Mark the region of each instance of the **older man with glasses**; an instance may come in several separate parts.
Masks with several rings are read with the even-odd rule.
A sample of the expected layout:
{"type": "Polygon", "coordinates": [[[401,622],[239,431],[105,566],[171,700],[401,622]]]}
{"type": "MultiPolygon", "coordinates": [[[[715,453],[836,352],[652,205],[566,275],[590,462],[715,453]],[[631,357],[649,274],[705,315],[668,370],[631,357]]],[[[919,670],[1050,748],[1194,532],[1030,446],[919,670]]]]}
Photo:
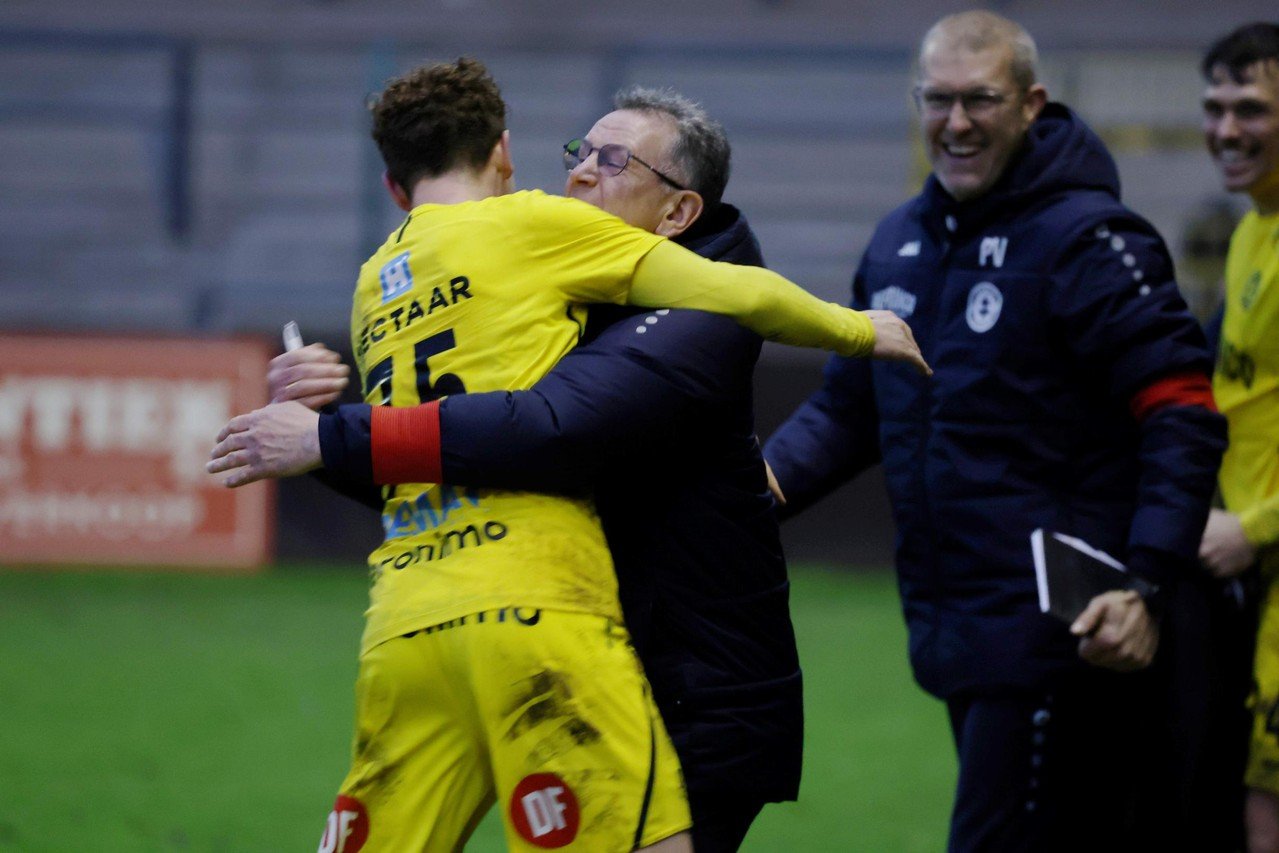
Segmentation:
{"type": "MultiPolygon", "coordinates": [[[[418,453],[439,457],[445,480],[453,485],[546,491],[593,490],[618,575],[624,616],[685,773],[698,853],[737,850],[764,803],[794,799],[798,792],[803,741],[801,676],[788,604],[788,578],[752,415],[752,373],[763,342],[758,336],[719,316],[700,312],[592,306],[584,339],[528,392],[453,395],[440,402],[440,435],[434,443],[424,435],[418,453]]],[[[669,92],[637,88],[618,93],[613,111],[564,147],[568,194],[714,260],[763,266],[759,244],[741,212],[721,200],[729,176],[730,146],[722,128],[689,100],[669,92]]],[[[370,445],[369,406],[344,406],[320,419],[326,477],[345,488],[372,483],[380,463],[370,445]]],[[[317,407],[332,401],[345,385],[345,370],[322,348],[313,346],[277,357],[270,372],[273,401],[297,399],[317,407]]],[[[265,464],[253,468],[245,480],[290,472],[265,464]]]]}
{"type": "Polygon", "coordinates": [[[570,171],[588,159],[593,152],[598,152],[597,161],[600,169],[613,176],[617,176],[633,161],[654,173],[664,183],[676,190],[686,190],[690,188],[681,184],[637,156],[624,146],[617,144],[607,144],[597,147],[581,138],[571,140],[563,146],[566,166],[570,171]]]}
{"type": "Polygon", "coordinates": [[[909,322],[936,374],[928,381],[897,369],[835,359],[827,367],[824,386],[770,439],[765,453],[793,511],[803,508],[881,458],[897,527],[896,562],[916,679],[946,703],[960,766],[948,848],[953,851],[1218,849],[1181,836],[1164,845],[1157,834],[1194,815],[1169,789],[1184,755],[1170,737],[1153,746],[1168,722],[1146,673],[1160,639],[1157,599],[1118,589],[1097,594],[1071,623],[1040,612],[1031,537],[1036,528],[1076,536],[1126,562],[1129,570],[1166,594],[1190,581],[1224,440],[1224,424],[1213,408],[1205,341],[1178,293],[1168,252],[1153,227],[1121,204],[1116,166],[1095,133],[1037,83],[1035,43],[1020,25],[981,10],[946,17],[931,28],[921,43],[916,101],[931,175],[920,193],[880,222],[853,281],[853,304],[890,308],[909,322]],[[1158,812],[1139,811],[1139,800],[1152,801],[1158,812]]]}

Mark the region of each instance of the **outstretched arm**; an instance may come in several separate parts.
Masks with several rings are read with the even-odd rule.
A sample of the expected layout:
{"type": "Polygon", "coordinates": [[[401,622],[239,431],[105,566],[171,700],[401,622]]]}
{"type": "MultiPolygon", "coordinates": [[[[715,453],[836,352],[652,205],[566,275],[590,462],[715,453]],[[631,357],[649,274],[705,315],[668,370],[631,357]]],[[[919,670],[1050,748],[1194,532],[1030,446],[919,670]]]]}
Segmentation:
{"type": "Polygon", "coordinates": [[[800,346],[826,349],[844,355],[907,361],[924,374],[930,373],[907,325],[889,311],[860,312],[820,300],[779,275],[763,268],[737,266],[709,261],[667,241],[654,246],[637,265],[628,298],[631,304],[654,307],[693,308],[727,315],[769,340],[800,346]]]}
{"type": "Polygon", "coordinates": [[[760,340],[726,319],[698,312],[672,311],[650,326],[641,317],[616,323],[593,342],[573,351],[530,391],[459,395],[408,410],[345,404],[333,413],[318,416],[295,404],[275,404],[232,420],[220,436],[209,471],[230,473],[225,482],[233,487],[268,477],[287,476],[324,465],[327,482],[345,492],[401,482],[438,482],[513,489],[576,490],[592,483],[600,469],[643,448],[650,453],[679,442],[693,425],[696,415],[716,406],[749,382],[760,340]]]}

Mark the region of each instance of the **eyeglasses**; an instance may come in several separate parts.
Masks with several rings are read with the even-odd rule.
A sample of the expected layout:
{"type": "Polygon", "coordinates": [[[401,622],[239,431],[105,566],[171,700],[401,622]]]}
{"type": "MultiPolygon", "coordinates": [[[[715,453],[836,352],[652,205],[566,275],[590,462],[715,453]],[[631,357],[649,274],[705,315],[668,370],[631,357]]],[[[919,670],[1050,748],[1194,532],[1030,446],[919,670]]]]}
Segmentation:
{"type": "Polygon", "coordinates": [[[678,190],[688,189],[634,154],[624,146],[617,144],[608,144],[597,147],[585,140],[579,138],[571,140],[563,146],[563,155],[565,168],[570,171],[589,158],[592,153],[597,153],[598,167],[607,174],[613,176],[619,175],[632,160],[647,168],[665,183],[678,190]]]}
{"type": "Polygon", "coordinates": [[[913,92],[917,106],[923,114],[937,117],[951,114],[956,101],[961,104],[964,112],[970,117],[979,118],[991,114],[1008,99],[1008,95],[995,91],[982,89],[958,93],[920,87],[916,87],[913,92]]]}

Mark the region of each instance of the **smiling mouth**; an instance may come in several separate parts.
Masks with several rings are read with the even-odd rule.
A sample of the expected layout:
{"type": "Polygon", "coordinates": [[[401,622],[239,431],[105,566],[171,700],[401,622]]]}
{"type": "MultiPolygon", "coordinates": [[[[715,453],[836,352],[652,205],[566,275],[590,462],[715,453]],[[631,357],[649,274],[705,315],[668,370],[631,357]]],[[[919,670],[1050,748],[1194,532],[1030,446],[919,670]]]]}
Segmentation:
{"type": "Polygon", "coordinates": [[[943,143],[942,147],[944,152],[949,156],[958,159],[966,159],[974,157],[982,150],[979,146],[971,145],[960,145],[943,143]]]}
{"type": "Polygon", "coordinates": [[[1226,148],[1217,150],[1215,158],[1221,167],[1228,170],[1238,170],[1251,165],[1256,152],[1242,150],[1238,148],[1226,148]]]}

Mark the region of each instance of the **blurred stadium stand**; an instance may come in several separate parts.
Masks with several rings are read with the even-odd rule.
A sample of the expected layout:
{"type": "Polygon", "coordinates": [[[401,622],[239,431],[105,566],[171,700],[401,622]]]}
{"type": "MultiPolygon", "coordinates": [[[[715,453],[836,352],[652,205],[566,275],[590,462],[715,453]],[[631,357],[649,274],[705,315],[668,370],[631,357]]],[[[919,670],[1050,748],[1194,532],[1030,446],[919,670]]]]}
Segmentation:
{"type": "MultiPolygon", "coordinates": [[[[907,95],[913,45],[935,16],[967,5],[909,0],[892,4],[783,0],[624,3],[606,0],[572,8],[539,0],[243,0],[206,3],[129,0],[8,0],[0,6],[0,328],[275,334],[285,319],[297,319],[309,339],[344,342],[354,270],[398,220],[380,187],[377,154],[367,139],[362,102],[388,77],[422,61],[472,53],[488,62],[508,97],[520,186],[560,191],[559,146],[606,111],[611,91],[631,82],[674,87],[701,101],[725,124],[735,145],[734,175],[728,196],[754,221],[770,265],[828,299],[845,301],[850,274],[877,218],[911,194],[923,172],[907,95]]],[[[1190,209],[1220,195],[1198,134],[1198,55],[1209,39],[1246,20],[1275,17],[1273,2],[1165,0],[1159,4],[1040,0],[989,4],[1025,24],[1039,39],[1049,91],[1079,109],[1113,145],[1130,204],[1153,220],[1176,250],[1190,209]]],[[[884,563],[892,529],[875,477],[787,528],[793,556],[884,563]]],[[[769,346],[758,379],[761,432],[766,434],[817,381],[818,356],[769,346]]],[[[281,553],[295,553],[293,523],[285,491],[281,553]]]]}

